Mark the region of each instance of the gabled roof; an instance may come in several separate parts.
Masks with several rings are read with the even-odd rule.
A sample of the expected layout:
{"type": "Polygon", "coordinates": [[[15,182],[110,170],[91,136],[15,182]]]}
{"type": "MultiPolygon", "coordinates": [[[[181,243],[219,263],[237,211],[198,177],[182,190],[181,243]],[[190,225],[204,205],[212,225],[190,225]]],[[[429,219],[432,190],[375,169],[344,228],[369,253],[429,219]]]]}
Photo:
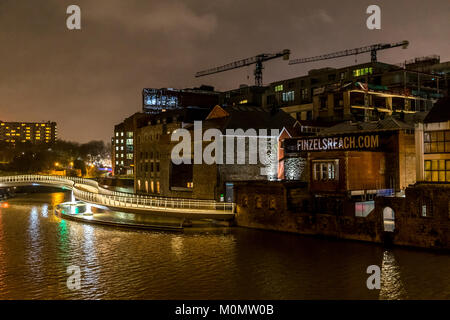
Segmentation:
{"type": "Polygon", "coordinates": [[[424,123],[446,122],[450,120],[450,97],[448,96],[439,100],[438,100],[425,118],[424,123]]]}
{"type": "Polygon", "coordinates": [[[251,106],[239,106],[225,107],[215,106],[206,119],[205,124],[210,127],[215,127],[219,129],[241,129],[245,130],[250,129],[280,129],[285,128],[289,129],[293,127],[297,121],[288,114],[281,110],[274,112],[259,107],[251,106]]]}

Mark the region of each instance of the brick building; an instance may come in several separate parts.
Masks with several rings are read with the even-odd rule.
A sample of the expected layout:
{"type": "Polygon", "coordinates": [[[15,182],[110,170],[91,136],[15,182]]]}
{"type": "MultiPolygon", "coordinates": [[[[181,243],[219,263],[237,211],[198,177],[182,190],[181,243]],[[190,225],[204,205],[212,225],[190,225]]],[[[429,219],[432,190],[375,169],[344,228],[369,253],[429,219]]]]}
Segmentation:
{"type": "MultiPolygon", "coordinates": [[[[416,157],[414,127],[414,121],[422,121],[424,114],[416,114],[402,120],[391,117],[382,120],[369,122],[345,122],[322,130],[314,136],[287,139],[283,142],[286,159],[303,159],[301,180],[308,183],[309,190],[319,207],[327,202],[336,210],[343,210],[342,201],[350,201],[353,205],[353,212],[362,211],[358,214],[367,215],[373,207],[373,201],[376,196],[384,195],[403,194],[405,189],[416,182],[416,157]]],[[[298,162],[285,163],[285,174],[289,177],[289,172],[297,168],[298,162]]]]}
{"type": "Polygon", "coordinates": [[[186,107],[188,108],[167,111],[159,114],[153,115],[145,126],[138,129],[136,133],[136,141],[135,164],[136,168],[134,176],[135,180],[135,192],[142,194],[157,194],[170,196],[178,190],[182,191],[186,190],[190,190],[192,181],[192,174],[183,171],[177,172],[172,172],[171,155],[170,136],[173,131],[179,128],[183,128],[191,124],[197,120],[204,120],[210,111],[204,108],[186,107]]]}
{"type": "Polygon", "coordinates": [[[139,127],[146,125],[150,118],[149,115],[142,113],[136,113],[127,118],[122,122],[114,127],[114,134],[111,139],[112,165],[112,173],[116,176],[133,176],[134,172],[134,166],[135,150],[134,141],[137,130],[139,127]]]}

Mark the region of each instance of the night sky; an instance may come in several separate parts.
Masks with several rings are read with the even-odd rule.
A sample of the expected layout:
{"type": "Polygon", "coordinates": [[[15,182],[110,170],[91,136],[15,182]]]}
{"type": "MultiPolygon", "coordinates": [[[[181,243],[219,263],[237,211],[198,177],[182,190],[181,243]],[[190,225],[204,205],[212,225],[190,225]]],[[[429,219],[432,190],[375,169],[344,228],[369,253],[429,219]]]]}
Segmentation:
{"type": "MultiPolygon", "coordinates": [[[[0,121],[31,121],[52,120],[58,123],[59,138],[81,142],[99,139],[109,141],[115,125],[127,116],[141,110],[141,90],[145,87],[167,87],[182,88],[208,84],[222,90],[237,88],[241,84],[254,84],[253,67],[248,67],[198,79],[194,77],[196,71],[266,52],[276,52],[286,48],[292,51],[291,58],[305,57],[382,42],[411,41],[408,50],[399,48],[378,52],[379,62],[396,63],[419,56],[439,54],[442,61],[450,61],[450,0],[390,0],[386,1],[364,0],[324,0],[320,1],[284,0],[190,0],[186,1],[118,0],[0,0],[0,121]],[[66,28],[66,7],[72,4],[80,5],[82,13],[82,30],[72,32],[66,28]],[[368,30],[366,26],[366,8],[371,4],[379,4],[382,10],[382,30],[368,30]]],[[[337,67],[354,64],[355,56],[289,67],[286,61],[271,61],[265,65],[264,84],[305,74],[310,69],[330,66],[337,67]]],[[[368,53],[357,57],[358,63],[370,61],[368,53]]]]}

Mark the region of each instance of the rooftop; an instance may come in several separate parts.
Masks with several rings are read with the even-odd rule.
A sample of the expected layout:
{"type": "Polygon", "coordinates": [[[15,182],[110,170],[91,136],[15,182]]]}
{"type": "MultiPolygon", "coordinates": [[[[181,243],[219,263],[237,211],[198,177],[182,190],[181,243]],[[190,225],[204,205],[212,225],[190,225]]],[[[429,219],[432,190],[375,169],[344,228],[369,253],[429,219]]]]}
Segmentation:
{"type": "Polygon", "coordinates": [[[423,123],[430,123],[443,122],[450,121],[450,97],[448,96],[438,100],[425,118],[423,123]]]}

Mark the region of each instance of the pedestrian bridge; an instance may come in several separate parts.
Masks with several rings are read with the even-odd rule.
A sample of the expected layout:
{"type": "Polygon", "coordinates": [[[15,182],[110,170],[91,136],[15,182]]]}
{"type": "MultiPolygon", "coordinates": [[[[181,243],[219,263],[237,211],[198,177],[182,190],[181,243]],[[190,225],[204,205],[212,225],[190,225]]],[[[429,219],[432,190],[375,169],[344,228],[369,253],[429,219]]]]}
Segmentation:
{"type": "Polygon", "coordinates": [[[23,186],[36,186],[40,185],[71,189],[75,198],[79,200],[116,211],[149,214],[186,219],[203,219],[230,220],[234,218],[235,203],[230,203],[218,202],[211,200],[201,200],[181,198],[152,197],[113,191],[103,188],[94,180],[76,177],[41,175],[15,175],[13,176],[4,176],[0,177],[0,187],[23,186]]]}

